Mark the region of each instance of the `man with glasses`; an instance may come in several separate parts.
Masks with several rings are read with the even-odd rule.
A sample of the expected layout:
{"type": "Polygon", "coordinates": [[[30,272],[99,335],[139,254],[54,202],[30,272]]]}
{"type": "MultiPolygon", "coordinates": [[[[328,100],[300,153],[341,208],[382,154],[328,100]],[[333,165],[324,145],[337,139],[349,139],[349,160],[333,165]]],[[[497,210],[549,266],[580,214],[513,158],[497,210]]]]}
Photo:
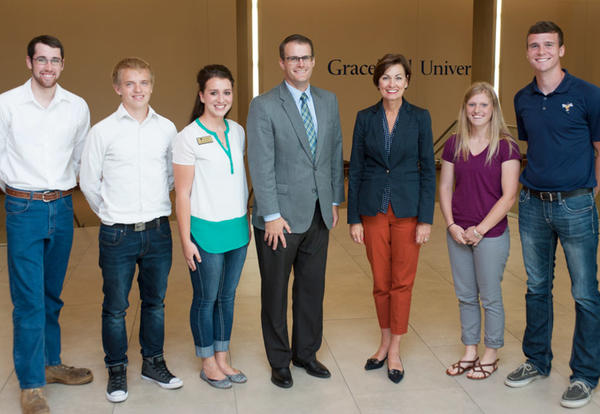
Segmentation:
{"type": "Polygon", "coordinates": [[[337,100],[335,94],[310,85],[310,79],[315,62],[312,40],[302,35],[297,34],[286,37],[279,47],[279,63],[284,75],[284,81],[268,92],[251,101],[247,123],[249,165],[254,191],[253,223],[261,277],[261,320],[266,353],[272,369],[271,381],[279,387],[288,388],[294,385],[288,363],[305,369],[308,374],[322,378],[330,377],[330,371],[315,358],[322,341],[322,309],[329,230],[338,223],[338,204],[344,201],[342,139],[337,100]],[[292,345],[290,349],[287,325],[287,299],[289,275],[294,268],[292,345]]]}
{"type": "Polygon", "coordinates": [[[73,239],[73,209],[71,195],[76,184],[81,152],[89,126],[89,110],[84,100],[60,87],[57,83],[64,66],[64,53],[62,43],[55,37],[44,35],[32,39],[27,48],[26,64],[31,71],[31,78],[25,84],[0,95],[0,185],[5,192],[6,225],[8,246],[7,256],[11,297],[13,304],[13,353],[15,369],[21,388],[21,405],[24,414],[50,413],[42,389],[46,383],[83,384],[93,381],[90,369],[62,365],[60,355],[61,342],[59,316],[63,303],[60,298],[73,239]]]}

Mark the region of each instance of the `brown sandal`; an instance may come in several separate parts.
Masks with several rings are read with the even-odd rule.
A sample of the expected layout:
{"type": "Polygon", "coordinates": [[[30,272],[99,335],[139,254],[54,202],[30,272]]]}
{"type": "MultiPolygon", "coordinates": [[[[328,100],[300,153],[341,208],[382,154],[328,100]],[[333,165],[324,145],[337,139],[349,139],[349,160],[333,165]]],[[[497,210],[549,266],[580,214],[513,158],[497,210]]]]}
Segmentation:
{"type": "Polygon", "coordinates": [[[499,359],[496,359],[493,363],[485,364],[478,363],[473,366],[471,370],[472,371],[467,374],[467,378],[474,380],[482,380],[487,378],[493,374],[498,368],[497,364],[498,364],[499,359]],[[479,373],[484,375],[480,377],[474,377],[471,373],[479,373]],[[486,369],[483,367],[491,367],[491,371],[486,369]]]}
{"type": "Polygon", "coordinates": [[[474,368],[478,363],[480,357],[476,357],[474,360],[468,361],[464,360],[460,360],[452,365],[451,367],[446,370],[446,374],[450,376],[456,376],[461,375],[468,370],[474,368]],[[452,373],[451,370],[457,370],[452,373]]]}

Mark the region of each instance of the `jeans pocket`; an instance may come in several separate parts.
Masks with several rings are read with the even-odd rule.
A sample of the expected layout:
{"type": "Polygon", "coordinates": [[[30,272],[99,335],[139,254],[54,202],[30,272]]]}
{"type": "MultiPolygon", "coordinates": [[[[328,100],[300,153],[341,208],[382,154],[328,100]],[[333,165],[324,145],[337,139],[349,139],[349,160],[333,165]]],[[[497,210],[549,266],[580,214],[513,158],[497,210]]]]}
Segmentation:
{"type": "Polygon", "coordinates": [[[99,232],[99,242],[104,245],[109,246],[114,246],[118,245],[121,241],[123,237],[124,231],[120,229],[102,225],[99,232]]]}
{"type": "Polygon", "coordinates": [[[10,197],[6,197],[5,202],[5,210],[7,215],[13,215],[20,214],[25,212],[29,209],[30,203],[30,199],[21,199],[10,197]]]}
{"type": "Polygon", "coordinates": [[[171,237],[171,230],[170,225],[168,220],[159,225],[157,229],[157,232],[162,238],[167,239],[171,237]]]}
{"type": "Polygon", "coordinates": [[[529,191],[523,190],[523,188],[520,192],[519,197],[519,204],[523,204],[529,201],[530,195],[529,191]]]}
{"type": "Polygon", "coordinates": [[[58,201],[62,203],[62,204],[67,210],[68,211],[73,211],[73,207],[72,198],[71,196],[65,196],[67,197],[63,197],[58,201]]]}
{"type": "Polygon", "coordinates": [[[581,214],[589,212],[593,208],[594,204],[594,199],[592,193],[574,197],[566,198],[562,200],[562,206],[565,211],[570,214],[581,214]]]}

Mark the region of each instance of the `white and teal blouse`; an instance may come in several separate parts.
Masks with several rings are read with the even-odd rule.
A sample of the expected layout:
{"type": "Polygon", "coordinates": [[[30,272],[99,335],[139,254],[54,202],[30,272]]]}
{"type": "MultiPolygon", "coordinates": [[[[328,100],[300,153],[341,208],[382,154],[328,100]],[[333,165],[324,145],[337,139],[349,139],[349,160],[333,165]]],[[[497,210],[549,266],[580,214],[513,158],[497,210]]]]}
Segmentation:
{"type": "Polygon", "coordinates": [[[193,165],[195,170],[191,194],[191,234],[202,249],[210,253],[222,253],[239,248],[249,242],[247,211],[248,192],[244,162],[245,137],[243,128],[234,121],[226,119],[225,137],[227,146],[222,145],[215,132],[208,129],[198,119],[186,127],[176,136],[173,147],[173,163],[183,165],[193,165]]]}

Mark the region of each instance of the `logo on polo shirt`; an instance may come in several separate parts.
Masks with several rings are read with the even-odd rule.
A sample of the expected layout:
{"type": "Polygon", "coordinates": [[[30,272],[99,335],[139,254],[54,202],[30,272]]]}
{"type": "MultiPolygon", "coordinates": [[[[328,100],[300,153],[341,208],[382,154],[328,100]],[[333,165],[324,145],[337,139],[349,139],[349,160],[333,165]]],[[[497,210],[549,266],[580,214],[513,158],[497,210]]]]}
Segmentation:
{"type": "Polygon", "coordinates": [[[565,104],[563,102],[562,106],[565,111],[565,112],[569,113],[569,112],[571,108],[572,106],[573,108],[573,103],[570,102],[565,104]]]}
{"type": "Polygon", "coordinates": [[[200,137],[196,138],[198,145],[201,145],[213,142],[213,138],[210,136],[202,136],[204,137],[200,137]]]}

